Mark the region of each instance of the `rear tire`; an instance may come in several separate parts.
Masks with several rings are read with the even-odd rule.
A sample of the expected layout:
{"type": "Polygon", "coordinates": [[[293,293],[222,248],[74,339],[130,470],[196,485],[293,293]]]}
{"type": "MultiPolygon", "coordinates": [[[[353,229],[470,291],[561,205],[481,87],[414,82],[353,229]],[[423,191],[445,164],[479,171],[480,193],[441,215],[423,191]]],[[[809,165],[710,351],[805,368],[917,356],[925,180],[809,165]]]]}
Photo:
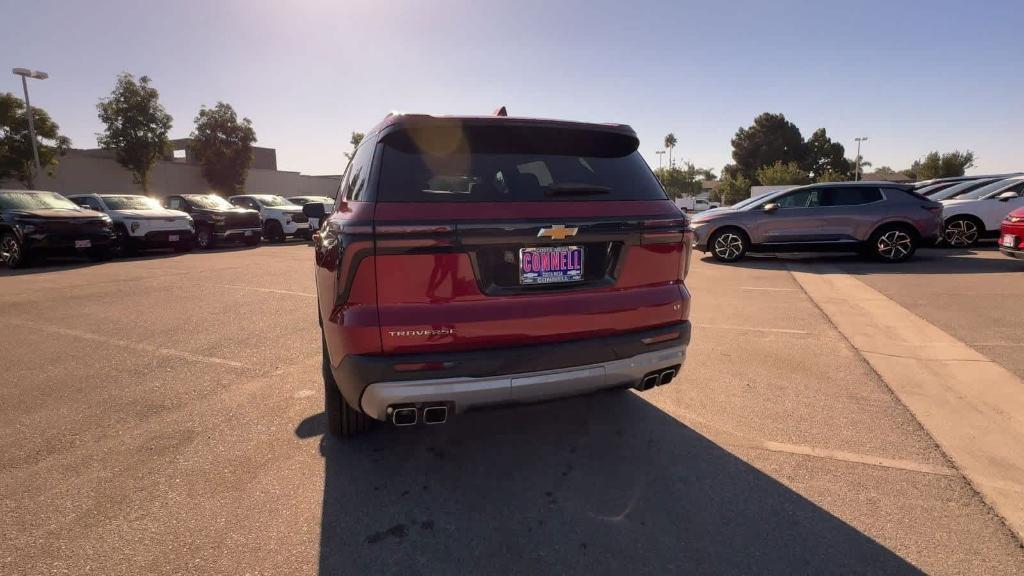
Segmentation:
{"type": "Polygon", "coordinates": [[[879,261],[887,263],[898,263],[906,261],[915,254],[919,241],[916,234],[906,226],[895,226],[884,226],[875,231],[869,239],[868,250],[871,257],[879,261]]]}
{"type": "Polygon", "coordinates": [[[954,216],[945,222],[943,232],[943,239],[948,246],[956,248],[968,248],[975,245],[978,241],[984,228],[979,222],[973,218],[965,216],[954,216]]]}
{"type": "Polygon", "coordinates": [[[708,241],[708,248],[714,258],[721,262],[730,263],[735,262],[744,257],[748,250],[750,245],[750,241],[744,232],[737,228],[723,228],[713,233],[708,241]]]}
{"type": "Polygon", "coordinates": [[[0,253],[3,254],[2,259],[10,269],[24,268],[29,266],[30,261],[22,243],[18,239],[13,232],[8,232],[0,236],[0,253]]]}
{"type": "Polygon", "coordinates": [[[350,407],[342,395],[333,376],[328,358],[326,343],[322,334],[322,368],[325,391],[325,410],[329,435],[336,438],[348,438],[367,431],[371,425],[372,419],[365,414],[350,407]]]}

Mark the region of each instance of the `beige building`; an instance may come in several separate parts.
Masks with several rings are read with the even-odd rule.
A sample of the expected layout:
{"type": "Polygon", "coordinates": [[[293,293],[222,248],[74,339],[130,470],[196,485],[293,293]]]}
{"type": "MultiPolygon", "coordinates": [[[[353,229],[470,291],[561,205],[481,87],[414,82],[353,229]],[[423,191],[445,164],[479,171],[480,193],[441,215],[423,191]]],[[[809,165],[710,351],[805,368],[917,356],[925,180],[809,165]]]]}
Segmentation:
{"type": "MultiPolygon", "coordinates": [[[[52,176],[44,175],[36,179],[36,188],[65,194],[80,193],[142,193],[141,188],[132,182],[131,174],[116,162],[112,153],[105,150],[94,149],[90,150],[72,150],[61,159],[52,176]]],[[[248,194],[276,194],[284,196],[313,195],[334,197],[340,184],[340,175],[314,176],[287,171],[276,170],[276,151],[262,147],[258,155],[254,153],[254,164],[248,173],[245,189],[248,194]]],[[[199,166],[182,157],[156,162],[150,174],[149,195],[156,197],[178,194],[210,192],[210,187],[202,177],[199,166]]],[[[24,188],[20,181],[0,181],[0,188],[24,188]]]]}

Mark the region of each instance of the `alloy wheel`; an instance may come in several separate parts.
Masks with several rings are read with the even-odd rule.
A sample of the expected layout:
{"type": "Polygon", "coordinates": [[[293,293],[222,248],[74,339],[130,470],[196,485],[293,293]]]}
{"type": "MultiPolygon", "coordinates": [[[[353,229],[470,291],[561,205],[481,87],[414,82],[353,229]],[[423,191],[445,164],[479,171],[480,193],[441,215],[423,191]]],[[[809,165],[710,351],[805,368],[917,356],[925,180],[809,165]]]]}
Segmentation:
{"type": "Polygon", "coordinates": [[[977,240],[979,236],[979,231],[977,226],[973,221],[966,219],[958,219],[948,223],[945,232],[945,239],[948,244],[955,247],[968,247],[974,244],[977,240]]]}
{"type": "Polygon", "coordinates": [[[5,234],[0,245],[0,256],[5,263],[9,266],[15,265],[21,260],[21,249],[17,241],[12,234],[5,234]]]}
{"type": "Polygon", "coordinates": [[[876,249],[879,255],[886,260],[900,260],[909,257],[913,250],[913,241],[909,234],[900,230],[892,230],[880,236],[877,242],[876,249]]]}
{"type": "Polygon", "coordinates": [[[738,235],[733,233],[727,232],[717,237],[713,247],[715,254],[720,258],[724,260],[732,260],[737,258],[742,254],[744,247],[742,238],[738,235]]]}

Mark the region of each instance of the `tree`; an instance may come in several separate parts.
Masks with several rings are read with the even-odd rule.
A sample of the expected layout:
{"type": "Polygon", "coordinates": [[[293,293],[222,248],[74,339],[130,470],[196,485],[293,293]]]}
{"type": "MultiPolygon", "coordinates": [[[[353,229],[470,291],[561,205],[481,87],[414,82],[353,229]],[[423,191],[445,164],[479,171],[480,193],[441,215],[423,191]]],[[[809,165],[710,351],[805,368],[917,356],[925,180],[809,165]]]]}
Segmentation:
{"type": "Polygon", "coordinates": [[[806,142],[807,157],[802,167],[813,176],[816,180],[821,181],[821,176],[827,173],[842,175],[846,177],[851,171],[850,163],[845,157],[845,150],[842,144],[832,141],[827,135],[825,128],[818,128],[806,142]]]}
{"type": "Polygon", "coordinates": [[[675,147],[677,143],[677,139],[674,133],[670,133],[665,136],[664,141],[664,147],[668,149],[669,155],[669,166],[670,168],[674,166],[672,158],[672,154],[675,147]]]}
{"type": "Polygon", "coordinates": [[[841,174],[830,170],[823,173],[814,180],[819,183],[834,182],[843,182],[849,180],[849,176],[845,174],[841,174]]]}
{"type": "Polygon", "coordinates": [[[895,170],[888,166],[883,166],[876,168],[874,171],[875,174],[880,175],[890,176],[896,174],[895,170]]]}
{"type": "Polygon", "coordinates": [[[147,76],[141,76],[137,82],[132,74],[122,73],[118,78],[110,97],[100,101],[97,105],[99,119],[105,124],[105,133],[96,136],[100,147],[114,151],[117,162],[131,172],[134,181],[141,186],[144,192],[148,190],[149,173],[156,161],[168,152],[168,134],[172,126],[172,118],[159,102],[158,90],[150,86],[151,79],[147,76]]]}
{"type": "Polygon", "coordinates": [[[738,129],[731,142],[733,149],[732,156],[740,174],[757,183],[756,169],[779,162],[786,164],[793,162],[804,164],[807,158],[807,148],[799,129],[782,114],[763,113],[755,118],[752,126],[738,129]]]}
{"type": "Polygon", "coordinates": [[[235,111],[228,103],[219,102],[212,108],[202,107],[195,119],[195,128],[191,134],[190,150],[200,164],[203,176],[214,190],[234,195],[243,191],[248,169],[252,161],[252,150],[256,137],[251,121],[247,117],[239,121],[235,111]]]}
{"type": "Polygon", "coordinates": [[[723,205],[730,205],[742,200],[750,197],[751,181],[741,175],[734,177],[727,175],[723,175],[719,182],[718,188],[709,195],[711,200],[721,203],[723,205]]]}
{"type": "Polygon", "coordinates": [[[856,180],[863,176],[864,168],[871,167],[872,163],[863,159],[863,156],[857,156],[848,161],[852,168],[854,175],[854,180],[856,180]]]}
{"type": "MultiPolygon", "coordinates": [[[[0,180],[17,179],[29,189],[35,188],[35,169],[31,138],[29,131],[24,101],[9,93],[1,93],[0,98],[0,180]]],[[[59,127],[44,109],[32,106],[33,121],[37,139],[37,148],[41,167],[51,174],[50,168],[57,165],[59,157],[64,155],[70,149],[71,141],[59,133],[59,127]]]]}
{"type": "Polygon", "coordinates": [[[654,172],[671,198],[675,199],[684,196],[693,196],[699,194],[702,190],[701,181],[714,180],[714,173],[709,169],[696,167],[691,162],[683,162],[683,168],[677,166],[657,169],[654,172]]]}
{"type": "Polygon", "coordinates": [[[352,145],[353,151],[348,153],[344,153],[345,157],[351,160],[354,155],[356,149],[360,144],[364,138],[365,134],[361,132],[351,132],[350,144],[352,145]]]}
{"type": "Polygon", "coordinates": [[[962,152],[955,150],[954,152],[942,154],[936,151],[932,151],[921,159],[915,161],[908,170],[903,171],[913,178],[919,180],[944,177],[963,176],[966,170],[974,166],[976,158],[973,152],[969,150],[962,152]]]}
{"type": "Polygon", "coordinates": [[[756,171],[757,180],[763,185],[796,185],[809,184],[811,180],[806,172],[795,162],[784,163],[778,161],[769,166],[763,166],[756,171]]]}

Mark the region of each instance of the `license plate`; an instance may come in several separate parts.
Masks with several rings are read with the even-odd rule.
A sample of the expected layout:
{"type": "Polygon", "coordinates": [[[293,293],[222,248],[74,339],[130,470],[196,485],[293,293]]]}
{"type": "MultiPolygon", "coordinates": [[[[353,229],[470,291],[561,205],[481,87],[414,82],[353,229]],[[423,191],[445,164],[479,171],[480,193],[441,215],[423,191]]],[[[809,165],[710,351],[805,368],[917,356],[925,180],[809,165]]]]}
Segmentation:
{"type": "Polygon", "coordinates": [[[244,235],[248,237],[252,236],[253,232],[251,231],[245,231],[244,235]]]}
{"type": "Polygon", "coordinates": [[[1016,237],[1013,235],[1007,234],[1002,237],[1002,245],[1006,247],[1014,248],[1016,245],[1016,237]]]}
{"type": "Polygon", "coordinates": [[[168,241],[171,242],[175,242],[179,241],[179,235],[169,235],[168,237],[168,241]]]}
{"type": "Polygon", "coordinates": [[[91,246],[91,240],[76,240],[74,243],[75,248],[90,248],[91,246]]]}
{"type": "Polygon", "coordinates": [[[574,246],[521,248],[519,256],[520,280],[521,285],[577,282],[583,280],[583,247],[574,246]]]}

